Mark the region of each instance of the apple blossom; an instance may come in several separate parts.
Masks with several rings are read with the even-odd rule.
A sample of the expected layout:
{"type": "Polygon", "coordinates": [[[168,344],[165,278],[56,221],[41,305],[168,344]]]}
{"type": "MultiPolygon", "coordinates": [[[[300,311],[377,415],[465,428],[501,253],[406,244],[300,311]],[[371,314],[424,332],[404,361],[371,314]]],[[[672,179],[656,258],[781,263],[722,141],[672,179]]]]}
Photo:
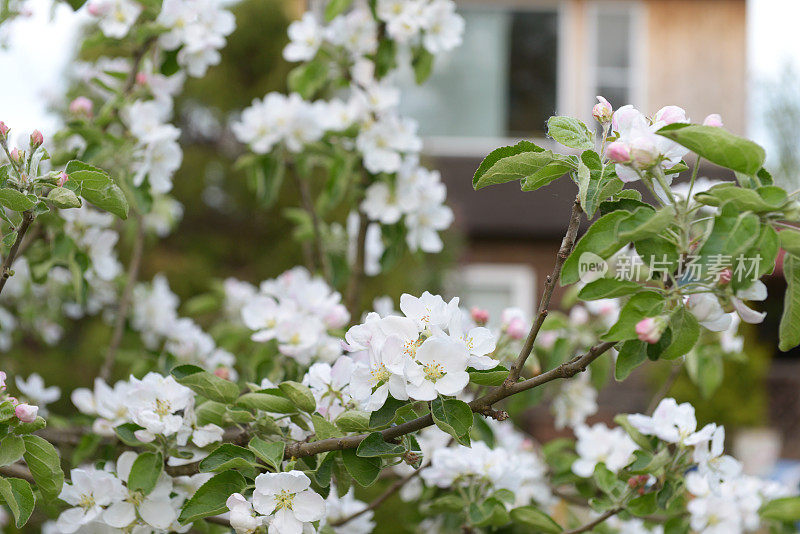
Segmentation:
{"type": "Polygon", "coordinates": [[[325,513],[325,502],[317,493],[309,489],[310,480],[303,472],[295,470],[281,473],[262,473],[255,478],[255,489],[253,495],[253,508],[257,513],[271,518],[269,525],[269,534],[298,534],[302,532],[304,523],[308,523],[322,519],[325,513]]]}
{"type": "Polygon", "coordinates": [[[660,317],[648,317],[641,320],[636,324],[635,329],[637,336],[639,340],[650,344],[654,344],[658,342],[666,327],[666,321],[660,317]]]}
{"type": "Polygon", "coordinates": [[[640,432],[646,435],[654,435],[665,442],[678,443],[685,445],[694,445],[710,439],[716,427],[712,424],[707,425],[698,431],[694,407],[688,403],[679,404],[672,398],[666,398],[660,401],[652,416],[640,414],[635,414],[628,416],[629,423],[640,432]]]}
{"type": "Polygon", "coordinates": [[[637,447],[625,431],[618,427],[612,429],[601,423],[597,423],[591,427],[583,425],[579,426],[574,430],[578,439],[576,449],[579,457],[572,465],[572,472],[583,478],[591,477],[597,464],[602,463],[611,473],[616,473],[630,462],[637,447]]]}
{"type": "Polygon", "coordinates": [[[598,103],[592,108],[592,115],[598,123],[603,124],[610,123],[613,113],[613,109],[610,103],[603,96],[597,96],[598,103]]]}
{"type": "Polygon", "coordinates": [[[37,406],[33,406],[25,403],[19,403],[14,408],[14,414],[21,422],[26,423],[32,423],[36,419],[39,409],[37,406]]]}
{"type": "Polygon", "coordinates": [[[722,117],[718,114],[710,114],[703,120],[703,125],[707,126],[718,127],[723,127],[722,117]]]}

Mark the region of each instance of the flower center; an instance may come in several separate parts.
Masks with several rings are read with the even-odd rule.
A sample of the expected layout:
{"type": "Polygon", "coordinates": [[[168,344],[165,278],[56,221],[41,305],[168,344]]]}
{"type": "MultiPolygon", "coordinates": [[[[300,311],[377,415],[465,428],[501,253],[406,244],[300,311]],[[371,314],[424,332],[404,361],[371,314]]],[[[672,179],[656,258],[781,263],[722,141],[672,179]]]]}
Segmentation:
{"type": "Polygon", "coordinates": [[[281,490],[281,492],[275,496],[276,506],[276,511],[282,509],[292,510],[293,502],[295,495],[287,490],[281,490]]]}
{"type": "Polygon", "coordinates": [[[380,366],[372,370],[370,374],[373,382],[377,384],[385,381],[390,378],[391,374],[383,363],[380,366]]]}
{"type": "Polygon", "coordinates": [[[78,504],[82,509],[88,510],[94,507],[96,503],[94,498],[92,494],[88,493],[89,494],[82,494],[80,500],[78,504]]]}
{"type": "Polygon", "coordinates": [[[428,381],[434,382],[443,377],[446,373],[442,365],[433,361],[428,364],[423,366],[425,377],[428,381]]]}
{"type": "Polygon", "coordinates": [[[171,414],[170,402],[160,399],[156,399],[155,406],[155,413],[161,416],[165,416],[171,414]]]}

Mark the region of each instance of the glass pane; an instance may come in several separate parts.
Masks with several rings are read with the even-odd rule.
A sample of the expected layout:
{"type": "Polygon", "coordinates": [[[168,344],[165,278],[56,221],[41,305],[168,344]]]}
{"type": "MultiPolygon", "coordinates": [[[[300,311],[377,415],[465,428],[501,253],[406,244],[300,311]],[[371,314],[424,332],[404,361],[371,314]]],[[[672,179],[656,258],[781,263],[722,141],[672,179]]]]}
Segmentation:
{"type": "Polygon", "coordinates": [[[618,108],[631,103],[630,100],[629,90],[627,87],[598,85],[597,90],[597,94],[605,97],[611,104],[614,110],[618,108]]]}
{"type": "Polygon", "coordinates": [[[543,132],[547,118],[555,113],[556,101],[557,55],[557,31],[558,21],[556,12],[532,11],[528,12],[514,12],[512,21],[509,68],[509,91],[508,130],[510,135],[527,135],[543,132]]]}
{"type": "Polygon", "coordinates": [[[415,85],[411,71],[402,73],[401,85],[403,92],[402,112],[420,121],[420,131],[421,135],[497,137],[506,135],[508,53],[511,12],[501,9],[466,8],[459,10],[466,22],[463,44],[451,53],[437,57],[434,73],[423,86],[415,85]]]}
{"type": "Polygon", "coordinates": [[[626,11],[615,11],[602,12],[598,15],[597,28],[598,36],[597,59],[599,67],[613,67],[626,68],[630,66],[630,13],[626,11]]]}

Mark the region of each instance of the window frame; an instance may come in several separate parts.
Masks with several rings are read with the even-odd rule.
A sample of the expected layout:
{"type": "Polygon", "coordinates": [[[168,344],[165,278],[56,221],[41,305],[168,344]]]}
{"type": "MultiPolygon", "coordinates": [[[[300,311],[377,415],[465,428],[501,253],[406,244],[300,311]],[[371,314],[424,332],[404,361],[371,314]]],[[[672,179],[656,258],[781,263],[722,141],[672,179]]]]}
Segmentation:
{"type": "Polygon", "coordinates": [[[535,305],[537,276],[536,269],[528,263],[514,262],[476,262],[462,265],[453,273],[457,287],[461,288],[461,294],[466,294],[468,286],[490,285],[500,285],[509,287],[511,299],[508,307],[518,307],[529,317],[533,316],[535,305]]]}

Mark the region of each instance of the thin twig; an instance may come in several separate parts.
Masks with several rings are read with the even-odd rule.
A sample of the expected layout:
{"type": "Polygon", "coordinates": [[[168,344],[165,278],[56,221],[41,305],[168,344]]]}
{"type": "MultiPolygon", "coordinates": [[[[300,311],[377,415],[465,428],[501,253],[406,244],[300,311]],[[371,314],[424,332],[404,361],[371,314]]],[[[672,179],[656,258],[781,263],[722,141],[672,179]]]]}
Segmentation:
{"type": "Polygon", "coordinates": [[[647,415],[652,415],[652,414],[662,399],[667,395],[682,371],[682,366],[678,365],[674,365],[671,370],[669,375],[659,389],[653,396],[647,408],[647,415]]]}
{"type": "Polygon", "coordinates": [[[111,376],[117,352],[121,343],[132,298],[133,290],[137,280],[143,254],[145,235],[143,222],[138,213],[134,213],[136,220],[136,234],[131,258],[128,267],[124,289],[117,311],[113,333],[104,361],[99,374],[100,378],[107,381],[111,376]]]}
{"type": "Polygon", "coordinates": [[[537,312],[537,317],[516,360],[512,365],[503,387],[508,387],[517,382],[526,361],[532,351],[535,340],[547,315],[552,295],[560,277],[561,270],[564,263],[574,247],[583,211],[577,197],[572,208],[568,227],[556,256],[556,259],[552,274],[548,275],[537,312]]]}
{"type": "Polygon", "coordinates": [[[397,480],[379,496],[368,505],[360,510],[345,517],[330,522],[329,525],[333,527],[343,525],[371,510],[375,510],[389,498],[411,480],[418,476],[422,470],[430,465],[429,463],[418,468],[411,473],[397,480]]]}
{"type": "Polygon", "coordinates": [[[624,509],[621,507],[616,507],[604,513],[594,520],[580,527],[570,530],[563,531],[562,534],[577,534],[590,531],[596,526],[602,523],[611,517],[617,514],[624,509]]]}
{"type": "Polygon", "coordinates": [[[351,268],[350,274],[346,288],[345,299],[345,307],[350,312],[352,317],[357,317],[360,295],[364,277],[364,262],[366,239],[366,233],[368,225],[367,215],[359,210],[358,212],[359,222],[356,243],[356,252],[354,262],[351,268]]]}
{"type": "Polygon", "coordinates": [[[34,482],[32,475],[27,467],[18,463],[14,463],[16,464],[12,464],[0,467],[0,475],[16,478],[22,479],[32,483],[34,482]]]}
{"type": "Polygon", "coordinates": [[[330,263],[326,254],[322,237],[321,224],[318,215],[314,206],[311,194],[307,181],[296,172],[293,173],[299,190],[303,206],[305,210],[311,218],[313,235],[315,245],[316,265],[321,267],[324,278],[330,283],[332,282],[332,273],[330,263]]]}
{"type": "Polygon", "coordinates": [[[23,211],[23,219],[20,225],[17,229],[17,237],[10,250],[8,255],[5,259],[2,266],[2,273],[0,276],[0,292],[2,292],[7,280],[12,276],[12,272],[11,268],[18,254],[20,246],[25,235],[25,234],[35,218],[31,211],[23,211]]]}

